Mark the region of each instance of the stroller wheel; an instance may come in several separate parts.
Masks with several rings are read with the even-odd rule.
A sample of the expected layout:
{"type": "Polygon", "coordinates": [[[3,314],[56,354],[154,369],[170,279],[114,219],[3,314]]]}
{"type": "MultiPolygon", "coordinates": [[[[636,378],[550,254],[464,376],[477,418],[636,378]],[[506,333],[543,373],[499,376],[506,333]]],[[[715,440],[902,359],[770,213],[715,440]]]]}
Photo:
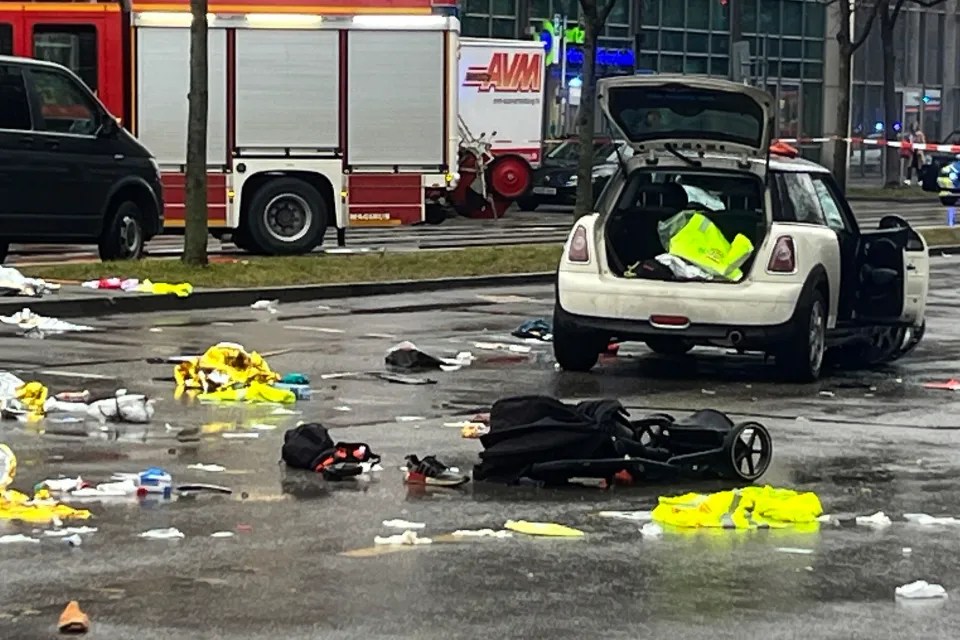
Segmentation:
{"type": "Polygon", "coordinates": [[[734,426],[725,439],[725,454],[727,458],[727,467],[723,475],[734,479],[746,481],[754,481],[765,473],[772,459],[773,452],[772,439],[767,428],[756,422],[744,422],[734,426]]]}

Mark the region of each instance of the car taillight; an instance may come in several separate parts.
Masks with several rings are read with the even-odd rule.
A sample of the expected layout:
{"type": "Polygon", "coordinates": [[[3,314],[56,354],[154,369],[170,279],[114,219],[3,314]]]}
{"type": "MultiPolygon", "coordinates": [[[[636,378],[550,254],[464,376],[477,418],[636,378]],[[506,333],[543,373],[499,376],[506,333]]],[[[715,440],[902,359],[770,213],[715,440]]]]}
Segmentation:
{"type": "Polygon", "coordinates": [[[576,228],[573,236],[568,253],[568,260],[572,262],[578,262],[582,263],[589,262],[589,254],[586,229],[581,225],[576,228]]]}
{"type": "Polygon", "coordinates": [[[793,273],[796,269],[796,253],[793,239],[789,236],[782,236],[777,239],[767,269],[770,273],[793,273]]]}

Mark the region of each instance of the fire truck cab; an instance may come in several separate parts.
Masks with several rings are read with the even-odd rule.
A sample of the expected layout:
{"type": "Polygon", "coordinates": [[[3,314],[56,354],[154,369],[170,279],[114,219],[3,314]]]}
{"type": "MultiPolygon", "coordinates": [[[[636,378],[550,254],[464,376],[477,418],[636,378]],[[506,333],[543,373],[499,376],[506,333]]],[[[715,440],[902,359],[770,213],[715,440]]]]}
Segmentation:
{"type": "MultiPolygon", "coordinates": [[[[424,222],[430,198],[443,199],[458,181],[458,19],[433,13],[425,0],[358,0],[318,8],[302,0],[283,0],[283,4],[232,0],[228,6],[210,2],[208,17],[208,224],[213,235],[229,236],[242,248],[266,254],[300,254],[320,245],[329,226],[336,229],[341,244],[350,226],[389,226],[424,222]]],[[[183,229],[191,17],[187,2],[31,2],[0,0],[0,54],[34,57],[59,63],[74,71],[135,136],[152,151],[162,171],[166,231],[183,229]]]]}

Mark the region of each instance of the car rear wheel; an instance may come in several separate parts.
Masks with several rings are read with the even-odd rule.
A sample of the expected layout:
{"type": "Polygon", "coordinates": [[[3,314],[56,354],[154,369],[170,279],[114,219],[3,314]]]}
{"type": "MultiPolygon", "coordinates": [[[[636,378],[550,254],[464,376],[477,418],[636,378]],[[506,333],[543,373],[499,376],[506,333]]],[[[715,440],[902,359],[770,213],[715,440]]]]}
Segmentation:
{"type": "Polygon", "coordinates": [[[554,354],[558,364],[565,371],[587,372],[595,366],[599,359],[599,355],[605,344],[604,338],[594,333],[580,330],[575,327],[560,321],[559,316],[555,312],[553,326],[553,344],[554,354]]]}
{"type": "Polygon", "coordinates": [[[827,308],[823,294],[815,289],[810,295],[807,303],[800,308],[792,337],[789,343],[782,346],[775,355],[777,365],[786,379],[800,383],[813,382],[819,378],[824,360],[826,337],[827,308]]]}
{"type": "Polygon", "coordinates": [[[135,260],[142,257],[145,246],[145,237],[142,214],[139,208],[134,202],[124,201],[118,205],[106,221],[98,246],[100,258],[104,261],[117,260],[135,260]]]}
{"type": "Polygon", "coordinates": [[[533,211],[537,209],[540,203],[536,198],[530,197],[521,197],[516,201],[519,208],[523,211],[533,211]]]}
{"type": "Polygon", "coordinates": [[[660,337],[651,337],[646,340],[647,346],[654,352],[661,355],[674,356],[678,356],[686,354],[692,349],[694,345],[688,341],[680,338],[660,337]]]}

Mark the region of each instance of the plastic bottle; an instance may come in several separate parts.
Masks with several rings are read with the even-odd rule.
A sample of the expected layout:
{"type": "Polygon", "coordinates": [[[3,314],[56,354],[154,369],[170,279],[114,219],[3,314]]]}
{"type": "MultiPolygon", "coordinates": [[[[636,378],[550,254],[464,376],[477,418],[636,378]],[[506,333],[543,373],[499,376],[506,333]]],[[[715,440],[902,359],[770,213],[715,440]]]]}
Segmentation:
{"type": "Polygon", "coordinates": [[[162,468],[152,467],[141,472],[138,476],[137,482],[138,488],[137,495],[142,496],[148,494],[162,494],[164,498],[170,498],[172,494],[172,476],[162,468]]]}

